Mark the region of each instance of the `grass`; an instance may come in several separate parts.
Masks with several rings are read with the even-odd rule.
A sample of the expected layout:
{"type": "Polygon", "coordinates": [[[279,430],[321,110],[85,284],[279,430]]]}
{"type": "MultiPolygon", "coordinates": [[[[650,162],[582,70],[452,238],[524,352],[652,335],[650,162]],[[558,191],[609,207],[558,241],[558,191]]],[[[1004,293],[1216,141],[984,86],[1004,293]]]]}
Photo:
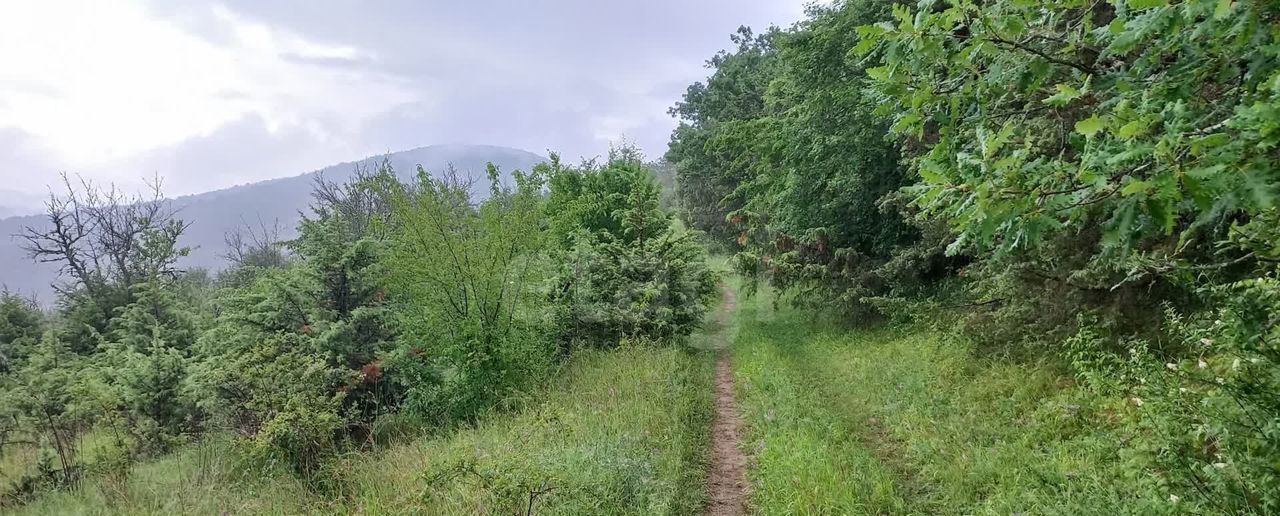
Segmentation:
{"type": "Polygon", "coordinates": [[[324,506],[311,497],[306,484],[292,477],[283,469],[266,467],[245,460],[229,438],[214,438],[206,442],[189,445],[167,456],[133,466],[126,475],[105,473],[92,474],[75,488],[46,492],[30,503],[11,509],[14,514],[273,514],[313,512],[324,506]]]}
{"type": "Polygon", "coordinates": [[[384,514],[503,514],[533,508],[537,514],[691,514],[703,505],[702,480],[712,407],[711,392],[712,365],[709,354],[666,347],[636,346],[607,352],[589,351],[575,356],[559,380],[533,398],[539,400],[518,413],[494,414],[467,428],[389,446],[375,453],[354,453],[335,464],[328,493],[317,492],[282,469],[244,461],[232,441],[220,439],[187,447],[161,459],[134,466],[126,477],[96,475],[75,489],[47,493],[31,503],[14,509],[14,514],[171,514],[175,513],[238,514],[349,513],[384,514]]]}
{"type": "Polygon", "coordinates": [[[920,328],[848,329],[821,322],[799,311],[773,307],[767,293],[740,300],[737,318],[742,321],[733,355],[739,402],[748,429],[744,444],[753,454],[751,503],[759,514],[1074,514],[1116,512],[1118,508],[1140,506],[1123,487],[1123,473],[1117,460],[1123,436],[1097,422],[1105,418],[1090,407],[1104,406],[1048,367],[974,357],[967,347],[920,328]]]}
{"type": "Polygon", "coordinates": [[[429,439],[386,452],[378,459],[353,465],[352,506],[366,513],[388,513],[412,506],[436,514],[512,513],[533,506],[538,514],[690,514],[702,505],[702,473],[711,405],[710,364],[706,356],[668,348],[637,347],[605,352],[588,352],[578,357],[559,390],[516,417],[497,417],[467,431],[429,439]]]}
{"type": "MultiPolygon", "coordinates": [[[[36,435],[20,435],[12,442],[8,443],[0,453],[0,493],[8,492],[11,487],[25,478],[38,474],[41,455],[40,448],[37,444],[43,437],[36,435]]],[[[93,468],[99,463],[114,457],[119,449],[118,442],[109,430],[101,428],[94,428],[80,433],[75,438],[75,463],[86,468],[93,468]]],[[[56,469],[61,467],[51,448],[46,443],[45,448],[51,466],[56,469]]]]}
{"type": "Polygon", "coordinates": [[[470,427],[400,440],[372,452],[352,453],[335,462],[322,491],[314,489],[281,468],[245,460],[229,437],[188,446],[164,458],[134,466],[128,475],[95,475],[75,489],[51,492],[13,511],[18,514],[325,513],[406,514],[696,514],[705,505],[704,483],[712,408],[712,350],[730,338],[738,402],[746,426],[742,446],[750,456],[751,508],[758,514],[1077,514],[1133,512],[1160,504],[1129,492],[1119,457],[1124,436],[1107,424],[1106,401],[1084,392],[1052,367],[977,356],[966,345],[919,327],[845,329],[797,310],[775,307],[766,289],[754,297],[739,296],[737,312],[726,320],[716,317],[689,348],[638,346],[578,353],[555,382],[530,396],[523,411],[490,414],[470,427]]]}

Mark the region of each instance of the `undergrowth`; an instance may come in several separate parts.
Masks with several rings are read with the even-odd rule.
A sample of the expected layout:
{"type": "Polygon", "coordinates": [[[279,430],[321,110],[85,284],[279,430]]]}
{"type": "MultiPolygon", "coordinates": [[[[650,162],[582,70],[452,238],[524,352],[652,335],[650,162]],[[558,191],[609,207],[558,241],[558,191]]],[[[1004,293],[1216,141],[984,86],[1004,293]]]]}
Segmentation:
{"type": "Polygon", "coordinates": [[[561,379],[531,397],[525,409],[517,413],[493,413],[470,426],[390,445],[373,453],[353,453],[339,459],[325,475],[332,479],[323,491],[304,484],[283,465],[270,466],[246,457],[232,441],[219,439],[185,447],[163,458],[134,466],[126,475],[95,475],[72,489],[50,492],[15,510],[15,514],[278,514],[282,513],[449,514],[691,514],[703,506],[703,477],[709,425],[712,415],[710,355],[666,346],[631,345],[612,351],[584,351],[576,355],[561,379]]]}
{"type": "Polygon", "coordinates": [[[734,365],[739,399],[748,430],[743,445],[755,455],[750,475],[752,507],[761,514],[1015,514],[1079,514],[1113,512],[1118,508],[1142,514],[1176,512],[1174,503],[1126,487],[1130,473],[1117,458],[1127,437],[1108,411],[1109,404],[1079,386],[1053,366],[978,357],[967,345],[918,326],[849,329],[827,324],[800,310],[773,306],[767,291],[740,303],[741,330],[734,346],[734,365]]]}

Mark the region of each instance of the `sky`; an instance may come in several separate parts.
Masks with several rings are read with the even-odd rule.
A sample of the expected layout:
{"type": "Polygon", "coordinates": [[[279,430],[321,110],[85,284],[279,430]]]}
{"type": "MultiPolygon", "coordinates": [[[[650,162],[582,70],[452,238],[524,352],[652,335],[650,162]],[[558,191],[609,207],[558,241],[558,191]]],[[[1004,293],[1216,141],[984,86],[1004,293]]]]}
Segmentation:
{"type": "Polygon", "coordinates": [[[61,171],[133,191],[159,176],[168,196],[197,193],[270,178],[295,175],[343,161],[438,143],[500,144],[540,153],[554,150],[571,159],[605,154],[611,142],[631,141],[650,157],[660,157],[676,122],[666,112],[690,83],[706,77],[705,61],[730,43],[728,37],[738,26],[786,26],[802,18],[805,0],[556,0],[388,1],[312,0],[199,2],[190,0],[49,0],[0,4],[0,217],[37,212],[61,171]]]}

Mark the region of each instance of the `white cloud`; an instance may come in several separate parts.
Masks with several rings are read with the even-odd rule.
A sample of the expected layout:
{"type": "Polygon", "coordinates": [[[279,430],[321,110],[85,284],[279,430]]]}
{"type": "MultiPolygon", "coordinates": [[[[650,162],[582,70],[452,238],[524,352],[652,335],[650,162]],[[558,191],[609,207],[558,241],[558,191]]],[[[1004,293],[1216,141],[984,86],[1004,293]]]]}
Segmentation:
{"type": "Polygon", "coordinates": [[[482,143],[520,147],[533,151],[558,150],[568,156],[597,155],[624,134],[654,157],[661,155],[674,122],[665,112],[690,82],[705,77],[704,60],[729,44],[727,37],[738,25],[786,24],[801,17],[802,0],[734,0],[619,2],[560,0],[533,3],[498,0],[399,2],[373,5],[343,0],[284,2],[241,0],[36,0],[0,2],[0,209],[30,210],[62,170],[132,190],[157,173],[165,178],[166,194],[180,195],[301,172],[368,155],[443,142],[482,143]]]}
{"type": "MultiPolygon", "coordinates": [[[[0,120],[0,128],[18,128],[53,153],[49,160],[71,171],[92,170],[102,179],[130,183],[140,176],[165,170],[112,169],[111,163],[130,163],[133,156],[211,133],[248,115],[261,118],[271,133],[303,129],[321,143],[342,140],[341,127],[354,127],[365,119],[421,94],[391,77],[356,73],[325,62],[371,60],[374,56],[350,45],[318,41],[242,18],[223,6],[214,6],[215,20],[233,38],[223,46],[192,35],[167,20],[154,18],[137,3],[90,0],[11,2],[0,8],[0,120]]],[[[15,172],[18,181],[44,186],[54,170],[39,173],[15,172]]]]}

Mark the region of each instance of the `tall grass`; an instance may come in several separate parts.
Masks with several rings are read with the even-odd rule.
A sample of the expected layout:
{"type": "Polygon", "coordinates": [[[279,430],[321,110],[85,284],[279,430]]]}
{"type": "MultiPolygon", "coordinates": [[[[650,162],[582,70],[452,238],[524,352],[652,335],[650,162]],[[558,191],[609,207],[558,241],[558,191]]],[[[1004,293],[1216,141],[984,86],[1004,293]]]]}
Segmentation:
{"type": "Polygon", "coordinates": [[[1124,436],[1106,423],[1106,401],[1091,397],[1046,366],[974,358],[966,347],[919,328],[861,330],[836,327],[789,308],[774,311],[766,294],[740,302],[741,329],[733,353],[740,404],[748,427],[746,446],[754,452],[752,505],[760,514],[1095,514],[1125,509],[1143,513],[1144,499],[1123,487],[1125,474],[1117,460],[1124,436]]]}
{"type": "Polygon", "coordinates": [[[310,495],[306,484],[292,477],[285,468],[275,468],[245,460],[230,438],[221,435],[202,443],[191,444],[159,459],[137,464],[124,471],[111,471],[92,474],[73,488],[47,492],[30,503],[12,509],[14,514],[274,514],[324,511],[333,506],[310,495]]]}
{"type": "Polygon", "coordinates": [[[330,479],[320,491],[291,475],[285,467],[246,460],[229,437],[184,447],[169,456],[132,467],[126,475],[94,475],[73,489],[46,493],[30,504],[11,509],[17,514],[295,514],[299,513],[432,514],[512,514],[530,510],[537,514],[695,514],[702,505],[707,433],[712,413],[710,355],[668,347],[635,345],[608,352],[590,351],[577,355],[566,368],[563,377],[532,396],[519,413],[495,413],[470,426],[389,445],[374,453],[351,453],[325,473],[330,479]]]}
{"type": "Polygon", "coordinates": [[[531,508],[536,514],[691,514],[702,504],[702,474],[711,406],[710,364],[706,356],[668,348],[637,346],[606,352],[583,352],[562,382],[540,402],[515,417],[494,417],[466,430],[387,450],[372,460],[360,460],[351,465],[349,498],[353,509],[371,513],[402,512],[407,509],[435,514],[524,513],[531,508]]]}

